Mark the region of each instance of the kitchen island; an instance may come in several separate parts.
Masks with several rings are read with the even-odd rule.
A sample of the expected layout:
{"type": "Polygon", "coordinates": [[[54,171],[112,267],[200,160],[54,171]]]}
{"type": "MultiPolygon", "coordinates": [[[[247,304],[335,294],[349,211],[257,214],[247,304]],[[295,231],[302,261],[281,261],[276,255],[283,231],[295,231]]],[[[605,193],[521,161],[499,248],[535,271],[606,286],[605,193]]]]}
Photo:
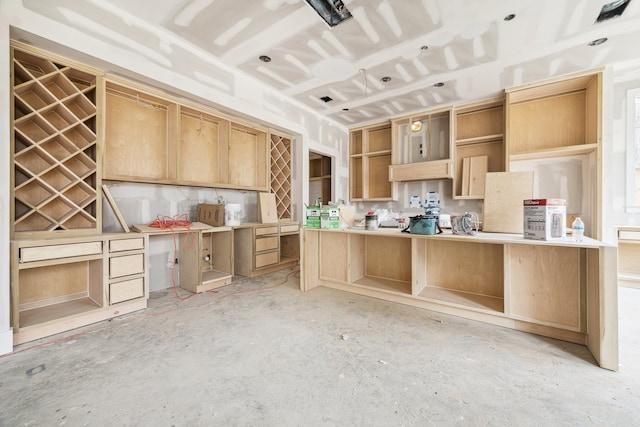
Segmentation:
{"type": "Polygon", "coordinates": [[[365,230],[358,228],[331,230],[305,228],[301,234],[302,260],[301,289],[306,292],[318,286],[323,286],[387,300],[572,342],[587,346],[601,367],[618,370],[617,292],[616,273],[617,266],[616,247],[588,238],[579,243],[566,239],[554,241],[525,240],[520,234],[480,233],[474,236],[445,233],[437,235],[414,235],[394,229],[365,230]]]}

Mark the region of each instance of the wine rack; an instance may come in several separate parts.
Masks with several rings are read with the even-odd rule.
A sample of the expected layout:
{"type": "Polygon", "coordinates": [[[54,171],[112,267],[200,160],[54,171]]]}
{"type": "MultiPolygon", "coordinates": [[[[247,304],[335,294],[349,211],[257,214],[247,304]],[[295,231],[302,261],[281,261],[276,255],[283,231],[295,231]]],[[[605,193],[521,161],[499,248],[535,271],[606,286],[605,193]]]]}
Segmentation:
{"type": "Polygon", "coordinates": [[[281,220],[292,220],[292,181],[291,177],[292,173],[292,166],[291,159],[292,153],[291,138],[271,132],[270,136],[271,140],[271,192],[275,194],[278,217],[281,220]]]}
{"type": "Polygon", "coordinates": [[[98,172],[97,75],[58,62],[15,47],[12,50],[13,72],[13,134],[12,143],[13,179],[12,233],[16,236],[45,236],[62,231],[74,231],[80,233],[99,232],[100,194],[100,180],[98,172]]]}

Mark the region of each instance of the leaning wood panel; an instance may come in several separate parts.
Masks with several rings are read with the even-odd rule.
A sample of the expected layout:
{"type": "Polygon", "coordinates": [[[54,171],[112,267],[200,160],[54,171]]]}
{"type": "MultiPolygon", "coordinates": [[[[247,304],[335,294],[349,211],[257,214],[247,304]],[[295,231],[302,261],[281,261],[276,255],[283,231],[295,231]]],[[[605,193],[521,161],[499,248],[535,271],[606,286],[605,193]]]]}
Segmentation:
{"type": "Polygon", "coordinates": [[[427,272],[427,285],[437,287],[501,298],[504,296],[503,255],[503,245],[468,242],[459,242],[436,240],[427,240],[426,258],[427,272]]]}
{"type": "Polygon", "coordinates": [[[221,139],[228,137],[228,121],[223,120],[195,110],[186,109],[182,107],[180,117],[180,143],[177,151],[178,161],[178,182],[189,182],[213,185],[221,182],[219,175],[219,165],[221,161],[220,150],[222,145],[226,150],[226,144],[220,143],[221,139]]]}
{"type": "Polygon", "coordinates": [[[512,316],[535,321],[554,326],[582,332],[581,308],[585,297],[581,291],[580,264],[580,248],[527,245],[510,245],[509,269],[511,274],[510,283],[510,312],[512,316]]]}
{"type": "Polygon", "coordinates": [[[169,103],[162,99],[148,95],[142,92],[114,85],[108,85],[106,100],[106,122],[105,127],[106,137],[104,155],[104,178],[117,180],[126,179],[146,181],[169,180],[168,136],[167,132],[169,119],[169,103]]]}
{"type": "Polygon", "coordinates": [[[523,233],[523,200],[533,198],[533,172],[497,172],[486,174],[483,220],[483,230],[488,232],[523,233]]]}

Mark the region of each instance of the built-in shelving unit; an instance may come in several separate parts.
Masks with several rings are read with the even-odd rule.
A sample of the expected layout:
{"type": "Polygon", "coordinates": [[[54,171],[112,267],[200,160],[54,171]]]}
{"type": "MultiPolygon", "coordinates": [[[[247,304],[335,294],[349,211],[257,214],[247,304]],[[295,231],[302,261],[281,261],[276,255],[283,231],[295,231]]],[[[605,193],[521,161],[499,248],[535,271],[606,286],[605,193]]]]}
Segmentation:
{"type": "Polygon", "coordinates": [[[454,159],[453,199],[484,199],[484,180],[487,172],[505,172],[504,121],[504,98],[479,103],[462,106],[455,109],[455,133],[456,131],[454,159]]]}
{"type": "Polygon", "coordinates": [[[314,204],[317,197],[321,197],[321,202],[325,204],[332,200],[332,191],[331,193],[332,181],[331,171],[332,167],[331,162],[331,157],[313,153],[309,156],[309,205],[314,204]]]}
{"type": "Polygon", "coordinates": [[[350,200],[355,201],[377,201],[394,200],[396,196],[397,185],[389,181],[389,166],[392,162],[392,148],[391,123],[384,123],[351,130],[350,135],[350,200]]]}
{"type": "Polygon", "coordinates": [[[292,137],[272,131],[269,132],[271,142],[270,155],[271,179],[271,192],[275,194],[277,211],[279,220],[289,220],[293,219],[292,192],[292,137]]]}
{"type": "Polygon", "coordinates": [[[299,232],[300,227],[298,222],[283,222],[276,224],[244,224],[234,228],[234,270],[237,275],[253,277],[297,265],[300,258],[299,232]]]}
{"type": "Polygon", "coordinates": [[[98,154],[98,140],[99,118],[97,112],[100,96],[98,72],[78,65],[71,66],[61,60],[32,49],[14,46],[12,50],[13,70],[12,92],[13,96],[12,175],[13,200],[11,229],[14,236],[50,236],[58,232],[95,233],[101,226],[100,161],[98,154]]]}

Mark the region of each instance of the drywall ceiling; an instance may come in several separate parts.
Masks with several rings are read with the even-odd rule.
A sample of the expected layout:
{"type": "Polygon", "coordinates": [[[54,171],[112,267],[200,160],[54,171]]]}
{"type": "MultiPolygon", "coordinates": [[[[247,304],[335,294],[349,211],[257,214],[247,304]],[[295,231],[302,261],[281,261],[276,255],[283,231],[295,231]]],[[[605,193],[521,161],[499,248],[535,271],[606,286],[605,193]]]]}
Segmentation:
{"type": "Polygon", "coordinates": [[[330,29],[304,0],[59,0],[55,1],[23,0],[24,7],[158,64],[224,90],[232,84],[231,76],[221,71],[207,72],[207,61],[219,61],[269,85],[285,95],[348,127],[454,104],[496,96],[505,88],[616,63],[620,72],[637,73],[640,56],[636,41],[640,40],[640,0],[632,0],[622,16],[602,23],[594,23],[606,0],[343,0],[354,17],[330,29]],[[590,41],[607,37],[606,43],[589,47],[590,41]],[[270,62],[261,61],[260,56],[269,56],[270,62]]]}

